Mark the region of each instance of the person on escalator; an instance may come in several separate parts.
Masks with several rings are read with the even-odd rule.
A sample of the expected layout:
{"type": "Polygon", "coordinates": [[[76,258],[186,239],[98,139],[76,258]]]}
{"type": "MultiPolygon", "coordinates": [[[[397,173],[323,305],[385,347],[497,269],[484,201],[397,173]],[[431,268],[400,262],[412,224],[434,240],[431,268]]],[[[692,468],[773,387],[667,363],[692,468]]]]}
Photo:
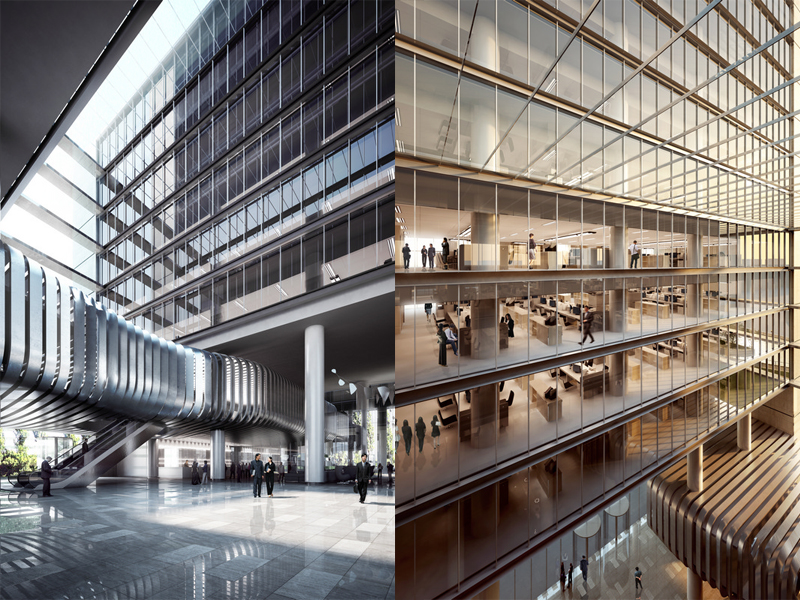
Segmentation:
{"type": "Polygon", "coordinates": [[[52,468],[49,461],[53,461],[52,457],[48,456],[43,462],[41,468],[41,475],[43,482],[43,497],[51,497],[50,490],[50,481],[52,473],[52,468]]]}

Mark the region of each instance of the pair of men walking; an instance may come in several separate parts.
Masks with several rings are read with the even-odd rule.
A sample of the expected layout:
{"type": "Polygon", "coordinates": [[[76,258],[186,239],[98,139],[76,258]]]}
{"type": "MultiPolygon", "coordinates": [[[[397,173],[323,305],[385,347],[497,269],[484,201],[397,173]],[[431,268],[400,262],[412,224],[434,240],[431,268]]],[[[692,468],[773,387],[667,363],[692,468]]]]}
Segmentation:
{"type": "Polygon", "coordinates": [[[262,484],[265,480],[267,484],[267,492],[269,497],[273,497],[274,479],[274,474],[277,468],[275,463],[272,460],[272,456],[268,457],[268,461],[265,465],[260,459],[261,454],[257,453],[254,460],[251,463],[251,470],[253,478],[253,491],[254,497],[261,497],[262,484]]]}

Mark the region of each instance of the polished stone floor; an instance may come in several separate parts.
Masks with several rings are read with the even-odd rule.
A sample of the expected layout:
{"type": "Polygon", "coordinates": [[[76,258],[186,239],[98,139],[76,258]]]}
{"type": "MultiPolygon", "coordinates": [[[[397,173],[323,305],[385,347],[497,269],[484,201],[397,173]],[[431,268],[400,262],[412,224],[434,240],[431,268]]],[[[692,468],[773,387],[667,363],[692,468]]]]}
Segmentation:
{"type": "Polygon", "coordinates": [[[274,498],[254,499],[249,484],[222,482],[197,487],[180,481],[147,482],[141,479],[104,479],[87,488],[54,491],[54,497],[0,492],[0,598],[139,600],[227,599],[393,599],[395,595],[394,568],[394,490],[385,486],[370,489],[365,505],[360,505],[351,485],[330,485],[309,488],[294,483],[276,487],[274,498]]]}

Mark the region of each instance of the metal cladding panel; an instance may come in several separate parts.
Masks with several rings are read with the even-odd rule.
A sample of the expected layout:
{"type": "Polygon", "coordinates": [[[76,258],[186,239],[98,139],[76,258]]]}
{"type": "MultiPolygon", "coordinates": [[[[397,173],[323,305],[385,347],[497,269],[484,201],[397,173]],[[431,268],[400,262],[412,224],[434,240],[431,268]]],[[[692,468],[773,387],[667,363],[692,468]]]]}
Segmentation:
{"type": "Polygon", "coordinates": [[[651,528],[681,561],[726,596],[747,599],[775,599],[796,597],[800,564],[800,440],[754,420],[751,451],[745,453],[737,449],[735,428],[704,446],[703,490],[698,493],[690,491],[686,484],[686,464],[682,463],[668,469],[648,482],[648,515],[651,528]]]}
{"type": "Polygon", "coordinates": [[[250,425],[271,427],[298,434],[304,431],[302,413],[295,404],[302,401],[302,390],[279,377],[261,365],[245,360],[186,347],[143,331],[76,290],[61,285],[58,279],[29,264],[23,255],[4,244],[0,244],[0,260],[5,268],[5,294],[0,294],[0,336],[2,368],[0,372],[0,405],[4,426],[14,426],[71,424],[83,419],[116,415],[145,420],[156,420],[177,426],[193,423],[217,427],[250,425]]]}

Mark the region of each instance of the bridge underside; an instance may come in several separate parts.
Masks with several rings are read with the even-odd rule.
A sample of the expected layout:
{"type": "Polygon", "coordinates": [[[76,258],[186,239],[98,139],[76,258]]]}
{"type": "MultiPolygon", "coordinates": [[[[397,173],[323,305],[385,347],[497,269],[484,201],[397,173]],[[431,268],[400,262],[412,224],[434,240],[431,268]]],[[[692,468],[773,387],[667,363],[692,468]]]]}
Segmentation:
{"type": "Polygon", "coordinates": [[[685,461],[663,472],[649,482],[648,503],[650,527],[679,559],[690,569],[719,590],[723,596],[746,599],[781,599],[797,597],[800,565],[800,443],[795,437],[753,420],[752,447],[748,452],[737,449],[736,428],[731,428],[713,441],[704,445],[703,472],[703,492],[691,492],[687,486],[687,465],[685,461]]]}

